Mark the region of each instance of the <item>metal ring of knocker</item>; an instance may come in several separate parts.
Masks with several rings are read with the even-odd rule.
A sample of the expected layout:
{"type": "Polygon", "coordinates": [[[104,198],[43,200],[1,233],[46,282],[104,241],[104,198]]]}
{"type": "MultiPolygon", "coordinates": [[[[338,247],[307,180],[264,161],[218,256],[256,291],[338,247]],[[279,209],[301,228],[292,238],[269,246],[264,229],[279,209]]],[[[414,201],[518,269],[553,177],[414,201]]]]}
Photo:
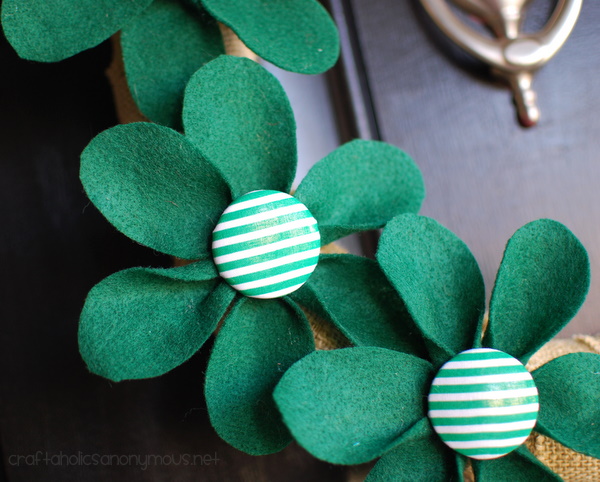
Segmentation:
{"type": "Polygon", "coordinates": [[[489,38],[479,33],[461,21],[444,0],[421,0],[422,5],[438,26],[447,36],[467,52],[490,65],[494,73],[506,79],[511,87],[521,123],[526,126],[535,125],[539,119],[539,111],[536,104],[536,95],[532,88],[533,73],[557,53],[568,37],[574,27],[580,12],[583,0],[558,0],[555,10],[545,27],[540,31],[532,35],[521,33],[524,16],[523,12],[530,0],[449,0],[454,4],[466,12],[484,21],[493,32],[497,38],[489,38]]]}

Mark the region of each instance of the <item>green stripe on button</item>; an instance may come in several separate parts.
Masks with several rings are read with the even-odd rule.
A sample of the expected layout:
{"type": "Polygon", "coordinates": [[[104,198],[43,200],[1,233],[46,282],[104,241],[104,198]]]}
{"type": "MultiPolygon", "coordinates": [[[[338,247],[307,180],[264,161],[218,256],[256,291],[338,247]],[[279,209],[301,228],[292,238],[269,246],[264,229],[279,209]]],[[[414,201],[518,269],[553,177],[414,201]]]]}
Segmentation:
{"type": "Polygon", "coordinates": [[[532,377],[520,362],[506,353],[487,348],[481,348],[462,352],[443,365],[434,379],[428,398],[429,406],[429,418],[435,430],[446,445],[466,456],[480,460],[497,458],[507,454],[519,447],[527,438],[535,425],[539,409],[538,393],[532,377]]]}
{"type": "Polygon", "coordinates": [[[246,296],[258,298],[273,298],[283,296],[296,290],[310,277],[318,262],[320,246],[320,236],[317,222],[307,208],[294,197],[278,191],[264,190],[252,192],[242,196],[232,203],[223,213],[213,232],[212,254],[217,269],[222,277],[235,289],[246,296]]]}

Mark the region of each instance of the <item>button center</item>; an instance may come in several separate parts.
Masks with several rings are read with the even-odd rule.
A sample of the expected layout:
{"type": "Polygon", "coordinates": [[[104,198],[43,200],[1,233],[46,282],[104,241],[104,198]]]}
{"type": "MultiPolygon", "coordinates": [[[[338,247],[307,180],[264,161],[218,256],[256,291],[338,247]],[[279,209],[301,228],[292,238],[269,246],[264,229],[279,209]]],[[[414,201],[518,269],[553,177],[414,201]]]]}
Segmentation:
{"type": "Polygon", "coordinates": [[[318,261],[320,248],[320,235],[317,222],[305,205],[292,196],[283,192],[267,190],[249,192],[235,200],[222,214],[213,232],[212,250],[214,262],[221,277],[236,290],[247,296],[257,298],[277,298],[293,292],[303,285],[315,269],[318,261]]]}
{"type": "Polygon", "coordinates": [[[539,409],[538,391],[531,375],[519,360],[503,352],[487,348],[463,351],[441,367],[432,384],[428,399],[430,420],[435,430],[447,446],[464,455],[476,459],[494,459],[508,454],[525,442],[536,423],[539,409]]]}

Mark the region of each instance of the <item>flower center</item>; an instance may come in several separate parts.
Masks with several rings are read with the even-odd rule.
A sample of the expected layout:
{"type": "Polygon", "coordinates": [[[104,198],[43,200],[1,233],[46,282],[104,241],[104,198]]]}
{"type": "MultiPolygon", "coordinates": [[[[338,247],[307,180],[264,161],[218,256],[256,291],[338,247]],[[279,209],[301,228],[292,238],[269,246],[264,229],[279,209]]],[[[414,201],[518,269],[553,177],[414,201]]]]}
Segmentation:
{"type": "Polygon", "coordinates": [[[286,193],[269,190],[260,190],[248,193],[235,200],[222,214],[213,232],[212,252],[215,264],[221,277],[236,290],[247,296],[257,298],[277,298],[293,292],[302,286],[313,272],[318,262],[320,247],[320,235],[317,222],[305,205],[286,193]]]}
{"type": "Polygon", "coordinates": [[[503,456],[518,448],[528,437],[536,423],[539,409],[538,392],[531,375],[519,361],[506,353],[496,350],[483,348],[463,351],[441,367],[434,380],[428,397],[429,407],[428,415],[434,428],[445,444],[463,455],[476,459],[491,459],[503,456]]]}

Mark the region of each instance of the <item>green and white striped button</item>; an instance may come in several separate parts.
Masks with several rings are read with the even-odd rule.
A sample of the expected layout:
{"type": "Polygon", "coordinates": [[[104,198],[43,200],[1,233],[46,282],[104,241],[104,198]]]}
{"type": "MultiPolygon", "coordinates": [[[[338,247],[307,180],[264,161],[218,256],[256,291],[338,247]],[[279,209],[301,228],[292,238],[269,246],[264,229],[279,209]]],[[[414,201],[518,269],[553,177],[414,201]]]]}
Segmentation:
{"type": "Polygon", "coordinates": [[[531,375],[518,360],[501,351],[485,348],[463,351],[443,365],[435,377],[428,397],[429,407],[429,418],[435,430],[447,445],[463,455],[476,459],[494,459],[505,455],[516,449],[526,440],[536,423],[539,409],[538,392],[531,375]]]}
{"type": "Polygon", "coordinates": [[[313,272],[318,262],[320,247],[320,235],[317,222],[305,205],[286,193],[269,190],[261,190],[248,193],[238,198],[223,212],[213,233],[212,251],[215,264],[220,275],[236,290],[247,296],[255,298],[277,298],[293,292],[302,286],[313,272]]]}

